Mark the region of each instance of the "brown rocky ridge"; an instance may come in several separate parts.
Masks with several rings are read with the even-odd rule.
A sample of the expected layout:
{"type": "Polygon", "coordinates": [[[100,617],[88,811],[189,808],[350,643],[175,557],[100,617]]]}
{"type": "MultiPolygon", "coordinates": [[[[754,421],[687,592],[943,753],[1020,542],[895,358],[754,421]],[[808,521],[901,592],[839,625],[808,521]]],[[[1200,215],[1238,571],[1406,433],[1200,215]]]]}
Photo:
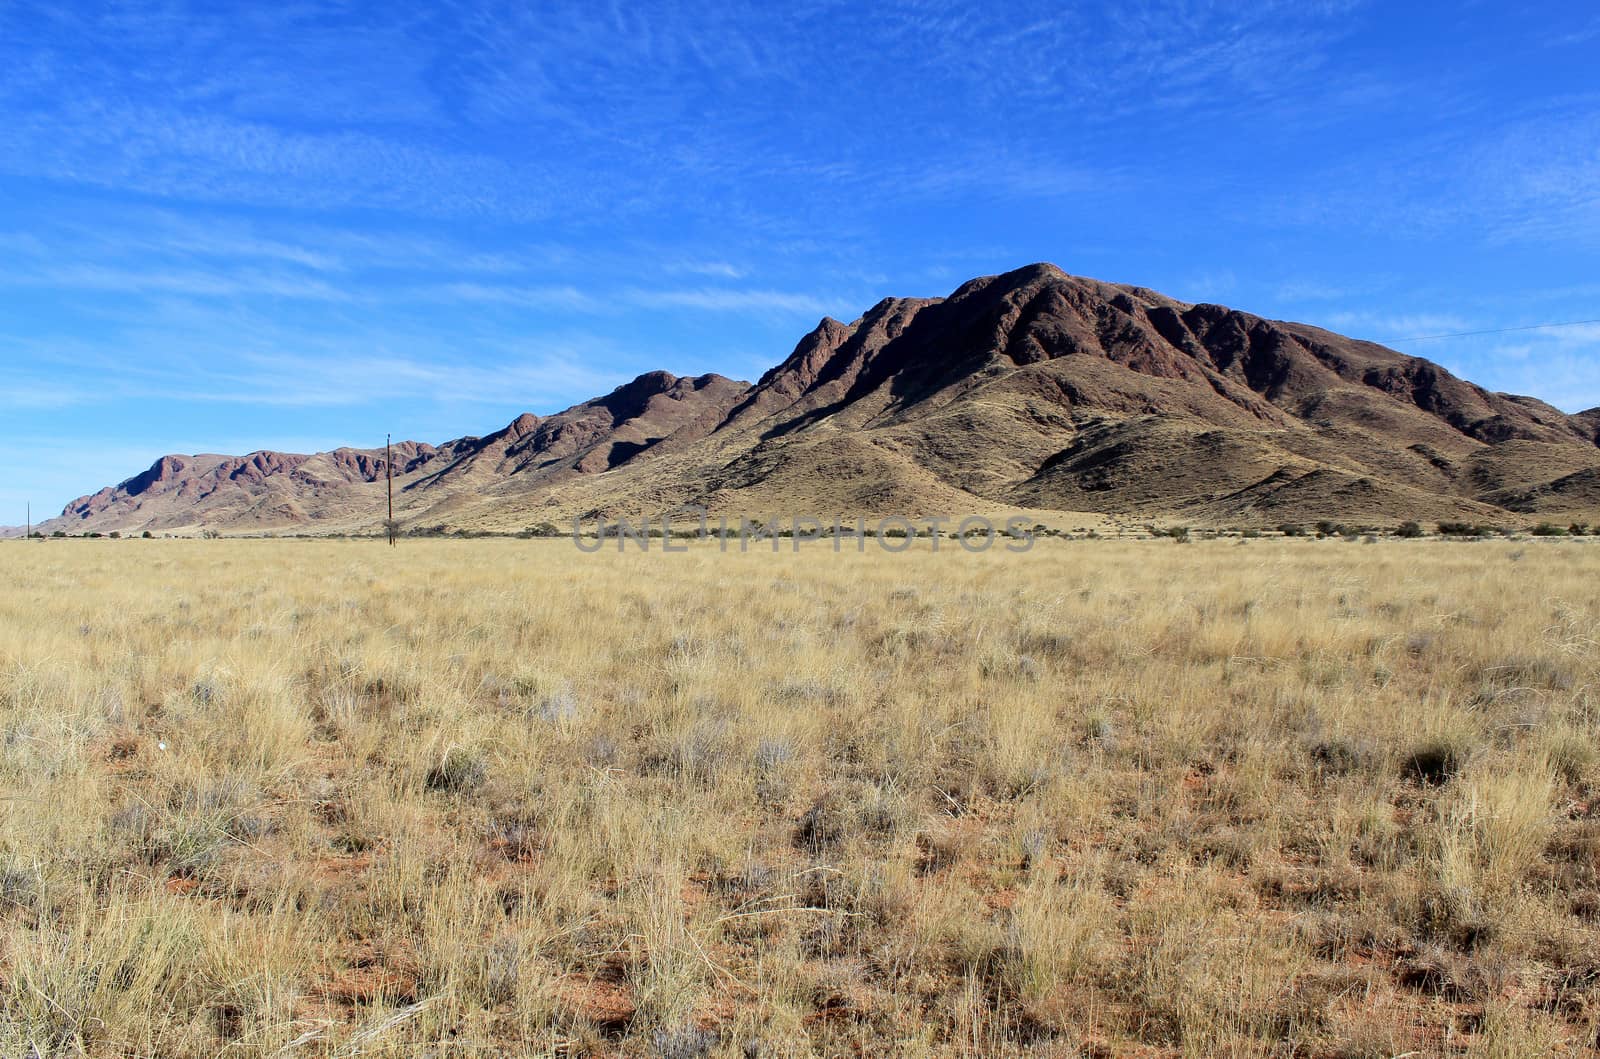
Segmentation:
{"type": "MultiPolygon", "coordinates": [[[[711,374],[687,379],[653,371],[601,397],[544,418],[526,413],[495,433],[434,444],[404,441],[393,449],[397,514],[407,526],[512,530],[548,520],[649,515],[687,503],[725,514],[951,515],[1008,510],[1094,512],[1219,524],[1261,525],[1322,519],[1389,524],[1403,519],[1508,522],[1594,516],[1600,509],[1600,408],[1572,415],[1533,398],[1489,392],[1426,360],[1305,324],[1270,320],[1218,305],[1184,303],[1144,288],[1083,279],[1042,263],[965,283],[945,299],[884,299],[850,324],[826,318],[753,386],[711,374]]],[[[165,456],[143,473],[70,503],[43,531],[371,532],[382,523],[385,468],[382,447],[302,455],[263,451],[241,456],[165,456]]]]}

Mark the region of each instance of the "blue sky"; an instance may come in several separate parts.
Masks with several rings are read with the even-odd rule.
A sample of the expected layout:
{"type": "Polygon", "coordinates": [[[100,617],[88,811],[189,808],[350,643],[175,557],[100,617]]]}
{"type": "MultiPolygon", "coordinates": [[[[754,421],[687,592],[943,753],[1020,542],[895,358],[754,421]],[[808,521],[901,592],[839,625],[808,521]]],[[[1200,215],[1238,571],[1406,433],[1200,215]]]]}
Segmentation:
{"type": "MultiPolygon", "coordinates": [[[[19,523],[29,498],[37,518],[170,452],[300,450],[491,432],[525,409],[548,414],[653,368],[755,379],[824,314],[851,319],[884,295],[943,295],[964,279],[1033,261],[1381,340],[1600,317],[1600,16],[1593,4],[1264,2],[752,4],[229,3],[0,3],[0,522],[19,523]]],[[[1404,345],[1492,388],[1534,394],[1570,411],[1600,404],[1600,325],[1404,345]]]]}

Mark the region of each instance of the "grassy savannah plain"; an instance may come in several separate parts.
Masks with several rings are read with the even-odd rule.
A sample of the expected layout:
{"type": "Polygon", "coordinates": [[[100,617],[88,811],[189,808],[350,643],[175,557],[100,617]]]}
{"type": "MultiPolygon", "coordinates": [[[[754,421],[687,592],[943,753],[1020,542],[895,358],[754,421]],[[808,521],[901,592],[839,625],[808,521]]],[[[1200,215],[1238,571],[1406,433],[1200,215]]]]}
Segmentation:
{"type": "Polygon", "coordinates": [[[569,541],[108,541],[14,542],[0,549],[0,1056],[534,1055],[775,1056],[1517,1056],[1590,1053],[1600,1023],[1600,542],[1221,540],[1042,541],[1028,554],[848,551],[580,554],[569,541]]]}

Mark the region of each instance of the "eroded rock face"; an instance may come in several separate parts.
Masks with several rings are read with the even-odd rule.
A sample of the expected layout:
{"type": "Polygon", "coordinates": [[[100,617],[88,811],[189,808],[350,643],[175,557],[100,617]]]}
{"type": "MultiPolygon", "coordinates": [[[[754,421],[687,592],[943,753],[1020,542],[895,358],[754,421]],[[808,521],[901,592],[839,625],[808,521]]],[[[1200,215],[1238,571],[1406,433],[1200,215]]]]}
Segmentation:
{"type": "MultiPolygon", "coordinates": [[[[393,447],[399,504],[417,513],[435,510],[516,525],[521,511],[620,510],[688,500],[735,507],[774,499],[828,510],[882,497],[931,510],[994,503],[1111,511],[1191,512],[1201,517],[1339,517],[1341,503],[1379,516],[1432,517],[1580,507],[1593,500],[1591,467],[1600,467],[1600,409],[1569,416],[1538,400],[1488,392],[1428,361],[1304,324],[1272,321],[1220,305],[1183,303],[1144,288],[1103,283],[1041,264],[969,281],[943,299],[884,299],[851,323],[825,318],[753,386],[718,376],[648,372],[605,395],[543,418],[526,412],[495,433],[432,445],[407,441],[393,447]]],[[[293,525],[304,521],[359,528],[372,522],[372,493],[389,473],[382,449],[343,449],[312,456],[264,451],[240,457],[169,455],[121,484],[75,500],[48,529],[293,525]]]]}

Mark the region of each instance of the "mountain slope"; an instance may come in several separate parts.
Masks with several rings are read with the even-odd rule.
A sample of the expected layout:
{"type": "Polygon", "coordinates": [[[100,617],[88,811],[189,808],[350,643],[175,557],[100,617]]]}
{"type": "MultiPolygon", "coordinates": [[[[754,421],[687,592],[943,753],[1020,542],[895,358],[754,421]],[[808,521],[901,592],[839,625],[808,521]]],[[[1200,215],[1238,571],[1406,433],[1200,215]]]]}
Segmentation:
{"type": "MultiPolygon", "coordinates": [[[[725,513],[947,514],[1011,507],[1184,516],[1213,521],[1441,518],[1490,519],[1512,513],[1557,515],[1600,511],[1600,408],[1572,416],[1534,399],[1488,392],[1427,361],[1305,324],[1272,321],[1218,305],[1182,303],[1149,290],[1074,277],[1043,264],[969,281],[944,299],[885,299],[850,324],[826,318],[753,386],[712,375],[684,379],[659,371],[546,419],[525,414],[495,434],[432,445],[407,442],[395,448],[397,508],[409,524],[509,528],[574,515],[636,516],[691,502],[725,513]]],[[[382,451],[343,449],[311,456],[264,452],[242,457],[166,457],[142,475],[74,502],[47,529],[372,528],[378,521],[384,472],[382,451]]]]}

